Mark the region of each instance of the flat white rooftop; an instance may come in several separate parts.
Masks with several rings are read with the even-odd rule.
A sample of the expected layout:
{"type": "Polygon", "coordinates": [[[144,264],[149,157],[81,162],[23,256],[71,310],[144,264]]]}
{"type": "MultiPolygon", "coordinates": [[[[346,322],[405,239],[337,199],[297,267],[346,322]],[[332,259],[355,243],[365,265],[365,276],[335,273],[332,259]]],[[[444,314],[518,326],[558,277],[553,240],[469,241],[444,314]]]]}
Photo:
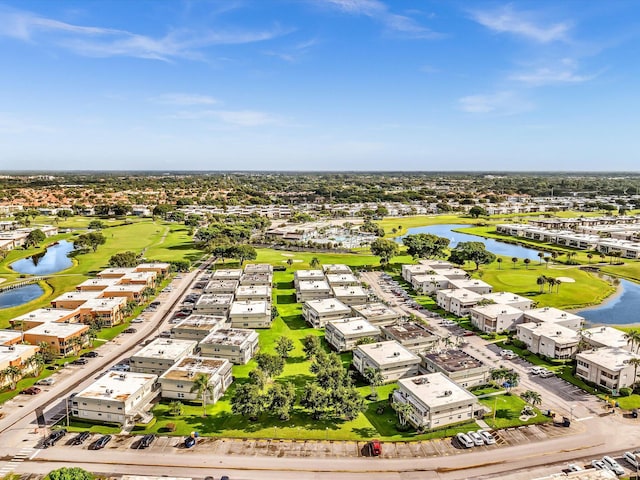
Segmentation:
{"type": "Polygon", "coordinates": [[[135,269],[139,271],[145,269],[154,269],[165,270],[170,269],[171,265],[168,263],[160,262],[157,262],[153,263],[143,263],[139,264],[135,269]]]}
{"type": "Polygon", "coordinates": [[[215,279],[208,282],[204,290],[226,289],[230,289],[235,291],[239,284],[238,280],[232,279],[215,279]]]}
{"type": "Polygon", "coordinates": [[[75,335],[77,335],[89,330],[89,326],[84,324],[76,323],[56,323],[51,322],[47,323],[44,323],[26,331],[25,334],[54,336],[58,338],[66,338],[75,335]]]}
{"type": "Polygon", "coordinates": [[[324,264],[322,268],[324,273],[327,274],[353,273],[352,272],[351,268],[344,264],[324,264]]]}
{"type": "Polygon", "coordinates": [[[420,265],[428,266],[429,268],[434,270],[449,269],[455,268],[452,263],[442,260],[427,259],[423,259],[419,261],[420,265]]]}
{"type": "Polygon", "coordinates": [[[176,329],[185,328],[194,329],[209,330],[217,325],[221,325],[227,322],[227,318],[223,316],[211,315],[199,315],[195,314],[187,317],[172,328],[176,329]]]}
{"type": "Polygon", "coordinates": [[[233,294],[202,294],[198,299],[196,303],[196,309],[198,306],[215,305],[230,305],[232,302],[234,297],[233,294]]]}
{"type": "Polygon", "coordinates": [[[452,279],[450,281],[451,285],[457,288],[461,289],[482,288],[493,288],[488,283],[478,279],[452,279]]]}
{"type": "Polygon", "coordinates": [[[402,316],[397,311],[390,307],[382,303],[368,303],[370,304],[356,305],[351,308],[360,315],[366,318],[377,318],[393,316],[402,316]]]}
{"type": "Polygon", "coordinates": [[[147,281],[155,279],[157,275],[155,271],[145,271],[139,272],[135,271],[137,272],[132,272],[128,273],[121,277],[121,281],[147,281]]]}
{"type": "Polygon", "coordinates": [[[118,284],[106,288],[101,292],[97,292],[106,295],[115,293],[120,292],[125,292],[140,293],[147,288],[145,284],[118,284]]]}
{"type": "Polygon", "coordinates": [[[174,380],[193,381],[194,377],[200,373],[208,375],[212,377],[219,374],[223,367],[230,367],[230,362],[225,359],[219,359],[206,357],[188,356],[178,361],[159,377],[174,380]]]}
{"type": "Polygon", "coordinates": [[[229,328],[225,329],[221,329],[211,333],[200,342],[200,344],[228,345],[235,346],[239,346],[246,342],[251,342],[257,339],[258,335],[254,330],[246,329],[229,328]]]}
{"type": "Polygon", "coordinates": [[[359,284],[359,281],[355,275],[351,274],[327,274],[326,277],[328,284],[341,283],[348,283],[353,284],[351,283],[359,284]]]}
{"type": "Polygon", "coordinates": [[[266,263],[259,263],[257,264],[246,264],[244,270],[245,273],[273,273],[273,265],[266,263]]]}
{"type": "Polygon", "coordinates": [[[86,309],[88,308],[96,311],[100,311],[113,310],[114,308],[126,306],[127,301],[125,297],[108,297],[104,298],[97,298],[89,300],[82,305],[81,309],[86,309]]]}
{"type": "Polygon", "coordinates": [[[616,348],[626,348],[629,344],[624,332],[615,328],[604,326],[582,330],[583,337],[588,341],[592,341],[604,346],[616,348]]]}
{"type": "Polygon", "coordinates": [[[130,372],[122,372],[108,371],[105,375],[101,377],[88,387],[77,394],[75,398],[93,398],[118,401],[125,402],[129,397],[137,392],[151,381],[157,380],[157,376],[153,374],[149,374],[130,372]]]}
{"type": "Polygon", "coordinates": [[[190,340],[175,339],[157,338],[132,356],[134,357],[166,359],[177,359],[183,356],[187,353],[191,353],[196,347],[198,342],[190,340]]]}
{"type": "Polygon", "coordinates": [[[509,292],[491,292],[493,293],[484,294],[483,298],[493,301],[499,304],[507,304],[527,302],[534,303],[531,299],[509,292]]]}
{"type": "Polygon", "coordinates": [[[324,274],[322,270],[299,270],[294,272],[294,278],[297,280],[317,280],[324,279],[324,274]]]}
{"type": "Polygon", "coordinates": [[[389,364],[393,364],[403,362],[419,361],[419,357],[395,341],[386,341],[377,343],[360,345],[356,348],[360,350],[374,362],[381,367],[389,364]]]}
{"type": "Polygon", "coordinates": [[[105,269],[97,274],[99,275],[97,276],[123,276],[129,273],[135,272],[135,268],[119,267],[121,268],[111,268],[105,269]]]}
{"type": "Polygon", "coordinates": [[[22,332],[14,330],[0,330],[0,345],[7,343],[15,342],[17,340],[22,340],[22,332]]]}
{"type": "Polygon", "coordinates": [[[100,291],[80,291],[68,292],[61,295],[52,300],[52,303],[66,300],[75,301],[85,301],[96,298],[99,298],[102,294],[104,290],[100,291]]]}
{"type": "Polygon", "coordinates": [[[555,323],[557,322],[578,321],[583,322],[585,318],[553,307],[542,307],[544,308],[533,309],[525,311],[525,318],[530,319],[536,323],[543,322],[555,323]]]}
{"type": "Polygon", "coordinates": [[[477,397],[462,387],[441,372],[437,372],[405,379],[399,379],[397,383],[412,395],[417,398],[432,409],[461,402],[477,403],[477,397]]]}
{"type": "Polygon", "coordinates": [[[482,300],[482,295],[472,291],[461,288],[459,289],[454,289],[442,290],[441,292],[451,299],[455,299],[462,303],[476,303],[482,300]]]}
{"type": "Polygon", "coordinates": [[[30,356],[38,351],[38,347],[34,345],[27,345],[17,344],[10,346],[0,345],[0,364],[13,362],[22,357],[23,355],[30,356]]]}
{"type": "Polygon", "coordinates": [[[575,343],[579,342],[580,338],[579,334],[575,331],[571,329],[558,324],[542,322],[542,323],[529,322],[518,325],[517,328],[529,330],[536,335],[553,339],[557,343],[575,343]]]}
{"type": "Polygon", "coordinates": [[[322,280],[301,280],[298,284],[298,291],[302,293],[319,292],[330,292],[330,286],[326,281],[322,280]]]}
{"type": "Polygon", "coordinates": [[[88,287],[101,288],[99,287],[105,288],[109,286],[117,284],[121,280],[118,278],[91,278],[93,279],[88,279],[81,283],[75,288],[80,289],[83,287],[88,287]]]}
{"type": "Polygon", "coordinates": [[[380,335],[380,329],[372,325],[362,317],[352,317],[343,319],[331,321],[327,323],[330,324],[338,331],[346,337],[356,335],[370,336],[380,335]]]}
{"type": "Polygon", "coordinates": [[[236,296],[242,296],[257,295],[264,296],[271,295],[271,287],[267,285],[263,285],[249,286],[246,285],[242,286],[238,286],[236,290],[236,296]]]}
{"type": "Polygon", "coordinates": [[[496,318],[501,315],[514,315],[523,314],[523,311],[517,308],[507,304],[489,304],[487,305],[477,306],[472,308],[471,310],[479,313],[489,318],[496,318]]]}
{"type": "Polygon", "coordinates": [[[596,365],[611,371],[620,371],[627,367],[630,360],[634,358],[640,358],[640,356],[623,349],[603,347],[598,349],[585,351],[577,354],[577,359],[581,358],[596,365]]]}
{"type": "Polygon", "coordinates": [[[230,316],[239,315],[265,315],[271,311],[271,303],[264,301],[236,301],[232,303],[231,308],[229,314],[230,316]]]}
{"type": "Polygon", "coordinates": [[[351,309],[347,306],[338,300],[333,298],[323,299],[313,300],[305,302],[305,306],[309,309],[315,310],[319,314],[334,313],[350,313],[351,309]]]}
{"type": "Polygon", "coordinates": [[[241,269],[221,269],[213,271],[212,275],[212,279],[233,279],[237,280],[241,277],[243,273],[241,269]]]}
{"type": "Polygon", "coordinates": [[[346,298],[351,297],[359,297],[368,295],[366,291],[362,287],[358,286],[333,286],[333,292],[336,297],[342,297],[346,298]]]}
{"type": "Polygon", "coordinates": [[[64,309],[44,308],[40,308],[14,318],[13,320],[17,322],[22,321],[38,321],[47,323],[48,322],[56,322],[73,316],[80,311],[77,309],[64,309]]]}

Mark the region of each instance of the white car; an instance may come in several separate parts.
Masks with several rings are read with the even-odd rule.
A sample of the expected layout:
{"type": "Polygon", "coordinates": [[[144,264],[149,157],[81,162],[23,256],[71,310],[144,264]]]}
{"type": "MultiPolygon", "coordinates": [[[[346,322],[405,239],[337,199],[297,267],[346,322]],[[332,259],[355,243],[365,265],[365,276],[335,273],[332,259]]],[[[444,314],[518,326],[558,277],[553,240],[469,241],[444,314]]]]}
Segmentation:
{"type": "Polygon", "coordinates": [[[474,431],[467,432],[467,434],[476,446],[483,446],[485,443],[483,437],[478,433],[474,431]]]}
{"type": "Polygon", "coordinates": [[[468,435],[464,433],[458,433],[457,435],[456,433],[456,438],[459,444],[465,448],[470,448],[474,447],[474,443],[468,435]]]}
{"type": "Polygon", "coordinates": [[[479,434],[487,445],[495,444],[496,442],[495,438],[490,432],[483,430],[479,430],[477,433],[479,434]]]}
{"type": "Polygon", "coordinates": [[[607,469],[606,465],[605,464],[602,460],[592,460],[591,465],[594,469],[598,469],[600,470],[607,469]]]}
{"type": "Polygon", "coordinates": [[[537,366],[535,366],[530,368],[529,373],[531,373],[533,375],[537,375],[547,370],[543,367],[537,366]]]}
{"type": "Polygon", "coordinates": [[[631,464],[634,468],[638,468],[640,467],[640,463],[635,453],[628,451],[624,453],[623,458],[626,461],[631,464]]]}
{"type": "Polygon", "coordinates": [[[507,359],[512,360],[519,357],[518,356],[516,353],[512,352],[509,353],[504,355],[503,358],[507,359]]]}
{"type": "Polygon", "coordinates": [[[568,470],[571,472],[583,471],[584,469],[578,465],[576,464],[569,464],[568,466],[568,470]]]}
{"type": "Polygon", "coordinates": [[[546,369],[543,370],[545,371],[540,372],[539,376],[542,378],[549,378],[554,376],[555,375],[553,372],[546,369]]]}
{"type": "Polygon", "coordinates": [[[616,460],[609,456],[604,456],[602,460],[603,463],[605,464],[606,468],[612,471],[617,475],[620,476],[625,474],[625,470],[624,469],[616,460]]]}
{"type": "Polygon", "coordinates": [[[50,386],[54,384],[55,383],[55,379],[50,377],[47,377],[36,382],[35,384],[37,385],[46,386],[50,386]]]}

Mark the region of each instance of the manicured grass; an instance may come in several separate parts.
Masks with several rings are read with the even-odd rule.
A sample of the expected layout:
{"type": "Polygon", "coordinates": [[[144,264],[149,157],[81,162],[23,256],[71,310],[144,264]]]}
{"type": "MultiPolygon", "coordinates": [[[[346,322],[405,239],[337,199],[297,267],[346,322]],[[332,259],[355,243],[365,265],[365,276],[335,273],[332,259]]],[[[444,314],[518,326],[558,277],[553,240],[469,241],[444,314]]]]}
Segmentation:
{"type": "Polygon", "coordinates": [[[615,397],[615,401],[617,401],[621,409],[626,410],[630,410],[640,408],[640,395],[636,394],[631,395],[626,397],[615,397]]]}
{"type": "Polygon", "coordinates": [[[483,405],[491,409],[491,413],[485,415],[484,421],[495,429],[506,428],[518,426],[545,423],[549,423],[551,419],[542,415],[542,413],[536,407],[534,410],[537,415],[529,420],[525,421],[520,420],[520,413],[526,404],[519,396],[514,394],[510,395],[500,395],[484,398],[478,401],[483,405]]]}
{"type": "Polygon", "coordinates": [[[83,422],[79,420],[74,419],[70,419],[69,426],[66,427],[65,418],[58,423],[59,428],[66,428],[70,432],[79,432],[88,431],[95,434],[100,434],[104,435],[109,434],[118,434],[123,429],[119,426],[113,426],[96,424],[87,422],[83,422]]]}

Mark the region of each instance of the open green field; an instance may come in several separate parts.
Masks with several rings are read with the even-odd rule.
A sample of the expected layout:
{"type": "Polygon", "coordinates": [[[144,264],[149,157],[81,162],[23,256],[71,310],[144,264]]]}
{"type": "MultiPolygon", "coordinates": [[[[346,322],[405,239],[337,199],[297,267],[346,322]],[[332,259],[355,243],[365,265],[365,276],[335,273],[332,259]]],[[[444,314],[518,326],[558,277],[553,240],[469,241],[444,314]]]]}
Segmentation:
{"type": "MultiPolygon", "coordinates": [[[[73,266],[56,274],[48,275],[46,281],[42,283],[46,293],[36,300],[20,306],[0,310],[0,328],[6,328],[9,319],[35,309],[47,306],[51,299],[74,289],[76,285],[95,274],[106,267],[111,256],[128,250],[144,254],[146,258],[157,260],[195,260],[201,256],[201,252],[195,249],[189,239],[186,226],[147,219],[135,219],[131,223],[119,221],[116,226],[106,228],[102,231],[106,239],[106,243],[99,247],[97,251],[73,257],[73,266]]],[[[4,285],[23,280],[22,276],[10,269],[9,265],[15,261],[43,251],[47,245],[59,240],[73,240],[74,233],[65,233],[49,238],[38,248],[11,250],[0,263],[0,278],[5,280],[4,285]]],[[[77,222],[86,217],[71,217],[77,222]]]]}
{"type": "Polygon", "coordinates": [[[483,405],[491,410],[491,413],[486,414],[484,418],[485,422],[495,429],[507,428],[522,425],[526,425],[544,423],[550,423],[552,419],[543,415],[537,408],[534,408],[535,416],[526,421],[520,420],[519,415],[526,403],[523,399],[513,393],[512,395],[498,395],[481,399],[478,401],[483,405]]]}

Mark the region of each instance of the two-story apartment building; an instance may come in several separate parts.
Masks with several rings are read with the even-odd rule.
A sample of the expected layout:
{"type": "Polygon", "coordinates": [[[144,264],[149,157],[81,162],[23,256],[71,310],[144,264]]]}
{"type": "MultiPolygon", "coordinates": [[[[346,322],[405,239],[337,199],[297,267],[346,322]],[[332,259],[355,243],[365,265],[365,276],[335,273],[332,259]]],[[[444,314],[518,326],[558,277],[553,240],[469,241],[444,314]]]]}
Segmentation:
{"type": "Polygon", "coordinates": [[[333,348],[339,352],[351,351],[361,339],[371,339],[378,341],[381,333],[379,328],[372,325],[361,317],[351,317],[345,319],[330,321],[325,325],[325,339],[333,348]]]}
{"type": "Polygon", "coordinates": [[[363,317],[371,324],[380,327],[396,324],[402,318],[402,314],[383,303],[377,302],[375,303],[370,303],[359,305],[354,305],[351,307],[355,315],[363,317]]]}
{"type": "Polygon", "coordinates": [[[183,340],[193,340],[199,342],[208,336],[212,332],[222,328],[229,328],[230,326],[227,317],[222,316],[204,315],[190,315],[180,322],[171,328],[171,334],[172,338],[183,340]]]}
{"type": "Polygon", "coordinates": [[[234,298],[234,294],[204,294],[199,297],[194,306],[193,311],[194,312],[200,315],[210,315],[227,316],[234,298]]]}
{"type": "Polygon", "coordinates": [[[401,378],[410,377],[417,375],[419,371],[420,358],[415,354],[398,343],[394,341],[387,341],[370,344],[364,344],[356,347],[353,354],[353,367],[365,377],[368,368],[372,368],[380,372],[383,378],[384,383],[388,383],[396,381],[401,378]]]}
{"type": "Polygon", "coordinates": [[[580,335],[575,330],[556,323],[537,323],[530,322],[520,324],[516,326],[517,338],[526,344],[528,350],[533,353],[557,359],[566,359],[573,358],[577,351],[578,345],[580,341],[580,335]]]}
{"type": "Polygon", "coordinates": [[[430,373],[439,372],[445,375],[464,388],[468,388],[489,383],[490,377],[490,367],[478,359],[461,350],[449,350],[444,352],[423,354],[421,366],[423,371],[430,373]]]}
{"type": "Polygon", "coordinates": [[[421,323],[408,321],[399,324],[382,327],[382,336],[384,340],[397,342],[409,350],[415,353],[420,353],[430,351],[439,341],[440,337],[421,323]]]}
{"type": "Polygon", "coordinates": [[[272,320],[271,301],[250,301],[236,301],[232,303],[228,317],[233,328],[270,328],[272,320]]]}
{"type": "Polygon", "coordinates": [[[622,388],[632,387],[636,380],[636,368],[629,362],[635,358],[640,358],[640,356],[625,349],[605,347],[581,352],[576,355],[576,376],[612,391],[618,391],[622,388]]]}
{"type": "Polygon", "coordinates": [[[87,336],[89,329],[88,325],[77,323],[74,324],[49,322],[41,324],[24,332],[23,338],[25,343],[33,345],[48,344],[52,355],[64,357],[76,354],[87,342],[87,336]]]}
{"type": "Polygon", "coordinates": [[[197,341],[166,338],[157,338],[130,357],[130,366],[131,372],[146,373],[160,375],[166,371],[177,362],[183,358],[193,353],[197,345],[197,341]]]}
{"type": "Polygon", "coordinates": [[[302,303],[314,300],[332,298],[332,292],[328,283],[324,280],[301,280],[297,283],[296,290],[296,303],[302,303]]]}
{"type": "Polygon", "coordinates": [[[362,287],[358,286],[336,286],[332,288],[334,297],[341,302],[346,305],[350,306],[357,305],[361,305],[367,303],[369,297],[367,292],[362,287]]]}
{"type": "Polygon", "coordinates": [[[315,328],[324,328],[327,322],[347,318],[352,315],[351,308],[334,298],[324,299],[307,301],[303,304],[302,315],[306,322],[315,328]]]}
{"type": "Polygon", "coordinates": [[[228,360],[234,364],[246,364],[254,355],[258,350],[258,334],[253,330],[248,329],[226,328],[221,328],[211,333],[199,343],[200,350],[200,354],[206,357],[223,358],[228,360]]]}
{"type": "Polygon", "coordinates": [[[469,310],[471,322],[475,327],[484,332],[489,333],[495,333],[515,330],[517,324],[522,322],[524,317],[524,312],[517,308],[507,304],[488,304],[486,305],[477,305],[469,310]]]}
{"type": "Polygon", "coordinates": [[[207,405],[215,404],[224,394],[233,381],[231,364],[227,359],[187,356],[170,368],[159,377],[158,382],[161,388],[161,397],[166,398],[191,401],[202,400],[194,389],[194,380],[200,375],[204,375],[209,379],[210,391],[205,392],[207,405]]]}

